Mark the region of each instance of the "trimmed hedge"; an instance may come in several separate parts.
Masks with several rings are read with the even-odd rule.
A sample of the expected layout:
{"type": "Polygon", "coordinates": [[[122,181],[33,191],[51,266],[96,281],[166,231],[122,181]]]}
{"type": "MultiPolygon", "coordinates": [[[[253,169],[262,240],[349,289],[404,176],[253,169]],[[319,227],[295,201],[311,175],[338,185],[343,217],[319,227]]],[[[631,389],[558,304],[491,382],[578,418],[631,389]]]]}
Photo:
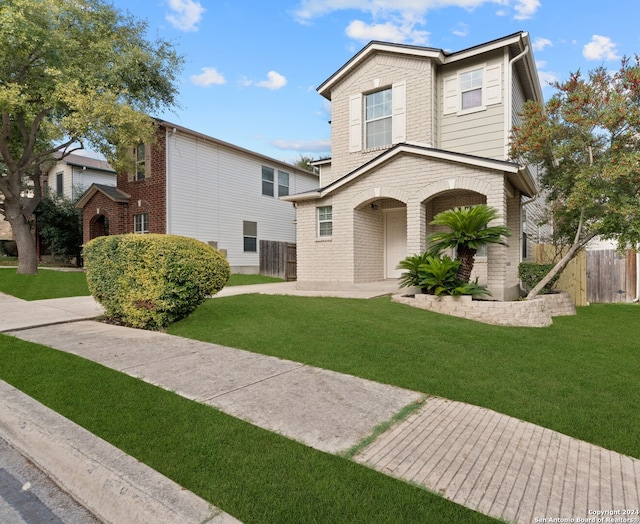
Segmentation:
{"type": "Polygon", "coordinates": [[[86,244],[83,252],[89,290],[98,302],[102,304],[108,317],[131,327],[150,329],[160,329],[189,315],[209,296],[215,294],[225,286],[230,274],[229,264],[222,254],[211,246],[195,239],[173,235],[149,234],[126,234],[99,237],[86,244]]]}
{"type": "MultiPolygon", "coordinates": [[[[549,272],[556,264],[542,264],[530,262],[523,262],[519,264],[519,277],[522,282],[525,289],[528,292],[536,286],[549,272]]],[[[542,294],[551,293],[554,286],[560,276],[559,272],[542,290],[542,294]]]]}

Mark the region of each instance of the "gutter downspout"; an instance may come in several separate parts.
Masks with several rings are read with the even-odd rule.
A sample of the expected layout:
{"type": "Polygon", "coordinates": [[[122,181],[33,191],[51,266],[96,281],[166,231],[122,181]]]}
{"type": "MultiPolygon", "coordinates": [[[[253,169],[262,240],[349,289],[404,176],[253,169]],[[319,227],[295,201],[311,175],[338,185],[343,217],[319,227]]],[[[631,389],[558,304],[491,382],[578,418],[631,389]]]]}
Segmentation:
{"type": "MultiPolygon", "coordinates": [[[[527,44],[524,50],[519,54],[510,60],[508,64],[507,77],[507,124],[505,127],[505,143],[504,150],[505,158],[508,158],[509,144],[509,137],[510,131],[513,125],[513,67],[515,63],[525,57],[529,52],[529,47],[527,44]]],[[[519,253],[519,261],[522,262],[522,246],[520,246],[519,253]]],[[[523,221],[523,215],[522,217],[523,210],[521,206],[520,211],[520,225],[523,221]]]]}

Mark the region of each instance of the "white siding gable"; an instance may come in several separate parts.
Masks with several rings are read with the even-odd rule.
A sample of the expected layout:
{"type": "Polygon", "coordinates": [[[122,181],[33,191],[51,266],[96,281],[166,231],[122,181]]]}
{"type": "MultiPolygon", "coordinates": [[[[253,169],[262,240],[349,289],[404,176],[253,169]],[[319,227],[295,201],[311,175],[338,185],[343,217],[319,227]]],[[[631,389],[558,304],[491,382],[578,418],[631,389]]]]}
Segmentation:
{"type": "Polygon", "coordinates": [[[253,222],[257,223],[257,241],[263,240],[296,242],[295,222],[296,214],[292,204],[276,197],[262,195],[262,165],[274,167],[276,175],[275,187],[277,192],[277,170],[289,172],[289,194],[312,190],[318,187],[318,177],[312,174],[307,175],[279,163],[258,157],[196,137],[178,133],[167,135],[167,233],[193,237],[205,242],[212,242],[220,249],[225,250],[233,271],[258,272],[259,252],[244,252],[243,222],[253,222]]]}

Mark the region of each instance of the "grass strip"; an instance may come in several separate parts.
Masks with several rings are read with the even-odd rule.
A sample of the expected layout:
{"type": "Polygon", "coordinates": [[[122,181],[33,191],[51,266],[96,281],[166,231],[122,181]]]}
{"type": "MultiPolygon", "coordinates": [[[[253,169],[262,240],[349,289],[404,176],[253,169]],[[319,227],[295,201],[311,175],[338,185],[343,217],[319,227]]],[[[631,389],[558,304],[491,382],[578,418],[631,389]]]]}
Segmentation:
{"type": "MultiPolygon", "coordinates": [[[[15,268],[0,268],[0,292],[26,300],[40,300],[52,298],[59,298],[77,296],[86,296],[90,295],[87,285],[85,273],[80,271],[66,271],[50,270],[41,268],[37,274],[31,275],[17,274],[15,268]]],[[[232,274],[226,286],[239,286],[283,282],[283,280],[278,278],[258,275],[232,274]]]]}
{"type": "Polygon", "coordinates": [[[373,428],[372,433],[361,441],[340,455],[344,457],[344,458],[351,459],[374,442],[377,438],[395,425],[407,419],[412,414],[423,406],[425,401],[428,401],[428,399],[423,398],[408,405],[392,416],[389,420],[382,423],[373,428]]]}
{"type": "Polygon", "coordinates": [[[0,292],[14,296],[27,301],[90,295],[84,272],[78,271],[63,271],[48,269],[40,269],[37,274],[32,275],[26,274],[17,274],[15,268],[0,268],[0,292]]]}
{"type": "Polygon", "coordinates": [[[192,401],[84,359],[0,334],[0,378],[87,429],[246,523],[315,523],[335,522],[356,523],[387,522],[402,523],[431,522],[482,523],[495,521],[414,486],[394,479],[340,457],[326,454],[236,419],[205,405],[192,401]]]}
{"type": "Polygon", "coordinates": [[[256,295],[243,295],[209,300],[188,318],[168,328],[172,334],[288,359],[401,387],[489,408],[640,459],[640,440],[636,437],[640,419],[637,401],[640,396],[640,362],[636,340],[640,340],[639,306],[634,304],[596,304],[578,309],[578,316],[556,317],[552,326],[545,328],[525,328],[493,326],[421,310],[391,302],[388,297],[370,300],[256,295]]]}

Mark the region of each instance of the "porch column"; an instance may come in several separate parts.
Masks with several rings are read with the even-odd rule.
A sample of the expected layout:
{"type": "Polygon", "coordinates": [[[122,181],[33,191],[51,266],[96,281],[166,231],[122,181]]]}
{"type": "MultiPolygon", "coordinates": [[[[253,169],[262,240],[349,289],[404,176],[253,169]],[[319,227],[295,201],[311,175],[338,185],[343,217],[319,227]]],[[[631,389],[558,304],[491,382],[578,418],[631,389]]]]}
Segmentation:
{"type": "Polygon", "coordinates": [[[407,256],[409,256],[420,253],[426,250],[426,217],[425,206],[420,202],[415,199],[413,199],[407,203],[407,256]]]}
{"type": "MultiPolygon", "coordinates": [[[[487,286],[494,299],[501,301],[505,300],[505,292],[507,285],[507,269],[506,265],[508,261],[506,246],[494,244],[489,244],[487,251],[487,286]]],[[[488,225],[507,225],[507,197],[504,179],[497,179],[494,184],[490,195],[487,195],[487,205],[496,209],[501,218],[493,221],[488,225]]]]}

